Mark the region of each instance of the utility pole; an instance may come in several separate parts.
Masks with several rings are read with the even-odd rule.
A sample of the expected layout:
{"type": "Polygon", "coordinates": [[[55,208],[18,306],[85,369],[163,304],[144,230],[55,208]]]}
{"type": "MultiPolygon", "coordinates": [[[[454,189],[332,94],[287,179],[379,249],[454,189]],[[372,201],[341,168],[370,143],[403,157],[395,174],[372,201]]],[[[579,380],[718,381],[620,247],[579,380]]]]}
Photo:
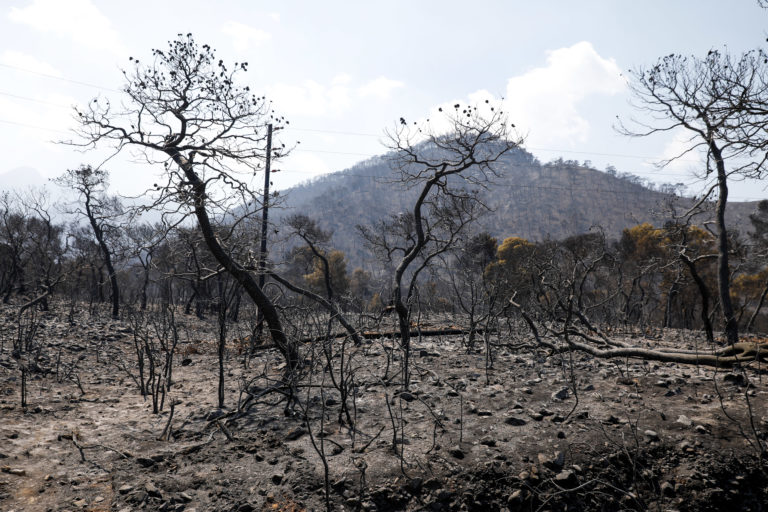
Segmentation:
{"type": "MultiPolygon", "coordinates": [[[[267,127],[267,146],[265,170],[265,177],[263,197],[262,223],[261,230],[259,265],[259,288],[263,289],[265,284],[267,245],[268,219],[268,210],[271,162],[273,126],[270,122],[267,127]]],[[[263,331],[263,313],[259,308],[257,319],[257,326],[259,338],[263,331]]]]}

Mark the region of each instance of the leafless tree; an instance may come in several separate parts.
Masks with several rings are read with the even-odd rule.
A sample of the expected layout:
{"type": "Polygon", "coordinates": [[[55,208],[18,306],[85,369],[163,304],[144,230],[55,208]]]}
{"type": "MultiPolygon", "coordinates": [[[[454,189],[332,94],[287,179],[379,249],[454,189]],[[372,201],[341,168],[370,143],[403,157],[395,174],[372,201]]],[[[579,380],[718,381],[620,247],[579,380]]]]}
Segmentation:
{"type": "Polygon", "coordinates": [[[120,299],[120,293],[116,271],[113,260],[114,248],[110,246],[108,239],[111,234],[114,239],[115,225],[115,220],[120,216],[122,208],[118,198],[107,196],[106,191],[108,184],[108,173],[101,169],[96,169],[88,165],[83,165],[77,169],[67,170],[65,174],[57,179],[57,184],[70,188],[78,193],[78,204],[72,212],[82,215],[88,220],[100,249],[103,260],[107,270],[111,289],[112,317],[116,319],[119,317],[120,299]]]}
{"type": "Polygon", "coordinates": [[[710,51],[704,59],[676,55],[665,56],[649,69],[640,68],[632,72],[633,79],[631,86],[638,107],[650,119],[621,125],[618,130],[629,136],[648,136],[656,133],[685,131],[690,135],[682,152],[668,160],[661,162],[662,166],[691,153],[703,152],[707,158],[703,179],[714,178],[700,199],[688,213],[693,213],[700,206],[716,196],[715,222],[717,234],[718,266],[718,293],[725,324],[724,328],[729,344],[738,343],[738,327],[730,292],[730,278],[728,232],[725,219],[730,180],[739,177],[759,178],[765,174],[768,143],[768,74],[768,65],[763,52],[748,52],[736,57],[717,51],[710,51]]]}
{"type": "Polygon", "coordinates": [[[360,226],[360,232],[369,245],[394,266],[392,281],[392,305],[397,313],[402,347],[404,352],[403,385],[407,387],[409,380],[408,360],[410,352],[411,311],[419,275],[437,257],[450,249],[464,229],[484,207],[477,189],[486,186],[498,173],[496,163],[506,154],[519,146],[523,141],[514,134],[514,128],[503,111],[487,103],[480,107],[455,105],[452,112],[440,116],[447,124],[447,131],[431,122],[409,125],[402,119],[398,128],[389,134],[394,172],[392,180],[407,189],[416,189],[419,193],[410,211],[396,214],[374,226],[360,226]]]}
{"type": "MultiPolygon", "coordinates": [[[[166,216],[173,216],[177,224],[181,217],[194,215],[207,246],[220,266],[237,281],[263,313],[273,339],[292,369],[299,363],[297,349],[288,342],[275,306],[261,288],[253,272],[247,269],[228,243],[227,231],[217,231],[216,224],[235,226],[260,209],[260,197],[252,183],[266,156],[267,126],[272,123],[279,129],[285,121],[275,115],[266,97],[253,94],[248,86],[237,85],[240,75],[248,69],[248,63],[237,63],[230,69],[208,45],[198,46],[191,34],[181,35],[166,50],[153,49],[151,62],[145,65],[132,57],[133,69],[124,72],[127,82],[122,91],[127,95],[124,107],[115,107],[107,100],[97,99],[78,111],[80,144],[84,146],[111,145],[119,151],[133,147],[151,163],[161,163],[166,170],[163,183],[155,185],[156,198],[153,206],[162,208],[166,216]],[[242,213],[233,220],[232,211],[242,213]]],[[[281,156],[283,148],[273,148],[274,156],[281,156]]]]}

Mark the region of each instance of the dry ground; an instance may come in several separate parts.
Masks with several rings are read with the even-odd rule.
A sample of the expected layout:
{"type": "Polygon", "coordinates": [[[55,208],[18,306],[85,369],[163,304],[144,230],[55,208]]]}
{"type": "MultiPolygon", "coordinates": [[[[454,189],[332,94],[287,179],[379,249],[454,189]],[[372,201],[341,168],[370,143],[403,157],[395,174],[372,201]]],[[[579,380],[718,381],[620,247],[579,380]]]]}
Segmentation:
{"type": "MultiPolygon", "coordinates": [[[[575,354],[571,366],[569,358],[499,346],[490,370],[481,346],[468,355],[458,336],[415,339],[413,382],[406,394],[395,381],[400,359],[393,340],[371,340],[347,354],[355,369],[354,430],[339,424],[339,393],[317,373],[299,389],[299,405],[286,412],[283,395],[273,391],[249,402],[248,413],[237,414],[238,400],[267,389],[283,370],[278,353],[260,350],[245,369],[235,346],[228,352],[226,409],[216,408],[217,365],[214,328],[191,317],[179,317],[182,334],[171,389],[161,414],[152,414],[151,400],[143,398],[124,368],[136,372],[130,325],[82,313],[72,325],[61,314],[41,314],[39,371],[31,378],[28,408],[19,406],[19,372],[9,350],[15,327],[13,308],[0,309],[3,346],[0,359],[0,511],[259,510],[324,510],[324,470],[317,449],[324,450],[329,467],[330,497],[333,510],[765,510],[768,499],[767,467],[758,457],[768,431],[768,374],[756,366],[739,372],[633,361],[602,361],[575,354]],[[158,439],[167,423],[171,399],[177,402],[169,441],[158,439]]],[[[633,339],[642,345],[687,347],[696,341],[696,332],[665,331],[633,339]]]]}

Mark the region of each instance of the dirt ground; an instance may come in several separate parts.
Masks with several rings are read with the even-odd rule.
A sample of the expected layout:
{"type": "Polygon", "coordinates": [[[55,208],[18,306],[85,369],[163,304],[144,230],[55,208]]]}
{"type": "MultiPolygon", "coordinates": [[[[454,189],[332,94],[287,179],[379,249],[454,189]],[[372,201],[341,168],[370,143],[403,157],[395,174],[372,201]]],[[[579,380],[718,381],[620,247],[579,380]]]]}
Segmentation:
{"type": "MultiPolygon", "coordinates": [[[[432,337],[414,340],[411,387],[404,393],[397,381],[401,355],[392,339],[371,340],[358,347],[348,346],[345,358],[354,370],[354,391],[349,401],[355,428],[339,423],[341,397],[327,374],[301,380],[297,404],[286,410],[285,395],[272,388],[285,368],[275,350],[259,350],[246,369],[235,340],[227,354],[226,408],[217,409],[216,328],[191,317],[178,315],[181,337],[174,363],[173,382],[160,413],[153,415],[151,399],[142,397],[136,384],[136,357],[130,325],[83,313],[70,323],[64,313],[40,313],[39,354],[30,379],[27,408],[19,406],[20,373],[10,349],[17,330],[12,307],[0,311],[0,511],[183,511],[325,510],[324,452],[332,510],[660,510],[766,510],[768,506],[768,466],[758,457],[768,435],[768,374],[756,364],[742,372],[636,361],[599,360],[578,354],[559,356],[514,347],[527,333],[494,348],[493,366],[488,368],[482,342],[469,355],[459,336],[432,337]],[[169,421],[170,403],[175,402],[168,440],[159,440],[169,421]]],[[[696,332],[662,331],[634,336],[633,342],[648,347],[705,345],[696,332]]],[[[305,357],[312,359],[309,345],[303,347],[305,357]]]]}

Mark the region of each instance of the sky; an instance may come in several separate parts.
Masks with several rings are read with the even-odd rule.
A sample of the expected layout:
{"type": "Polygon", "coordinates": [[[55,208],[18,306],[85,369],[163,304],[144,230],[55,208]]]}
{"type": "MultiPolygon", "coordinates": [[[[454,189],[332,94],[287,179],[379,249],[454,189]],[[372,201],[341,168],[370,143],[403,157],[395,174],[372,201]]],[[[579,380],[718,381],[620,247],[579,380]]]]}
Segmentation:
{"type": "MultiPolygon", "coordinates": [[[[148,61],[152,48],[164,48],[179,33],[192,33],[199,44],[209,43],[226,62],[250,62],[242,84],[272,100],[275,110],[291,122],[279,139],[296,150],[275,165],[274,185],[281,189],[329,172],[342,170],[385,151],[386,133],[400,118],[425,119],[440,106],[492,97],[500,100],[525,139],[525,147],[544,162],[559,158],[589,162],[600,170],[609,165],[655,182],[685,183],[691,195],[701,191],[702,184],[694,174],[702,165],[694,154],[660,170],[655,164],[681,147],[683,133],[673,133],[638,139],[617,134],[615,122],[643,116],[630,102],[627,71],[653,65],[662,56],[674,53],[703,56],[712,48],[738,53],[766,45],[768,10],[761,9],[755,0],[539,1],[342,1],[210,1],[0,0],[0,190],[13,186],[41,184],[81,164],[99,165],[107,156],[107,149],[85,152],[57,142],[72,139],[73,107],[102,96],[119,102],[129,56],[148,61]]],[[[112,192],[137,196],[163,171],[127,153],[109,160],[112,192]]],[[[751,182],[732,185],[731,200],[768,199],[766,184],[751,182]]]]}

